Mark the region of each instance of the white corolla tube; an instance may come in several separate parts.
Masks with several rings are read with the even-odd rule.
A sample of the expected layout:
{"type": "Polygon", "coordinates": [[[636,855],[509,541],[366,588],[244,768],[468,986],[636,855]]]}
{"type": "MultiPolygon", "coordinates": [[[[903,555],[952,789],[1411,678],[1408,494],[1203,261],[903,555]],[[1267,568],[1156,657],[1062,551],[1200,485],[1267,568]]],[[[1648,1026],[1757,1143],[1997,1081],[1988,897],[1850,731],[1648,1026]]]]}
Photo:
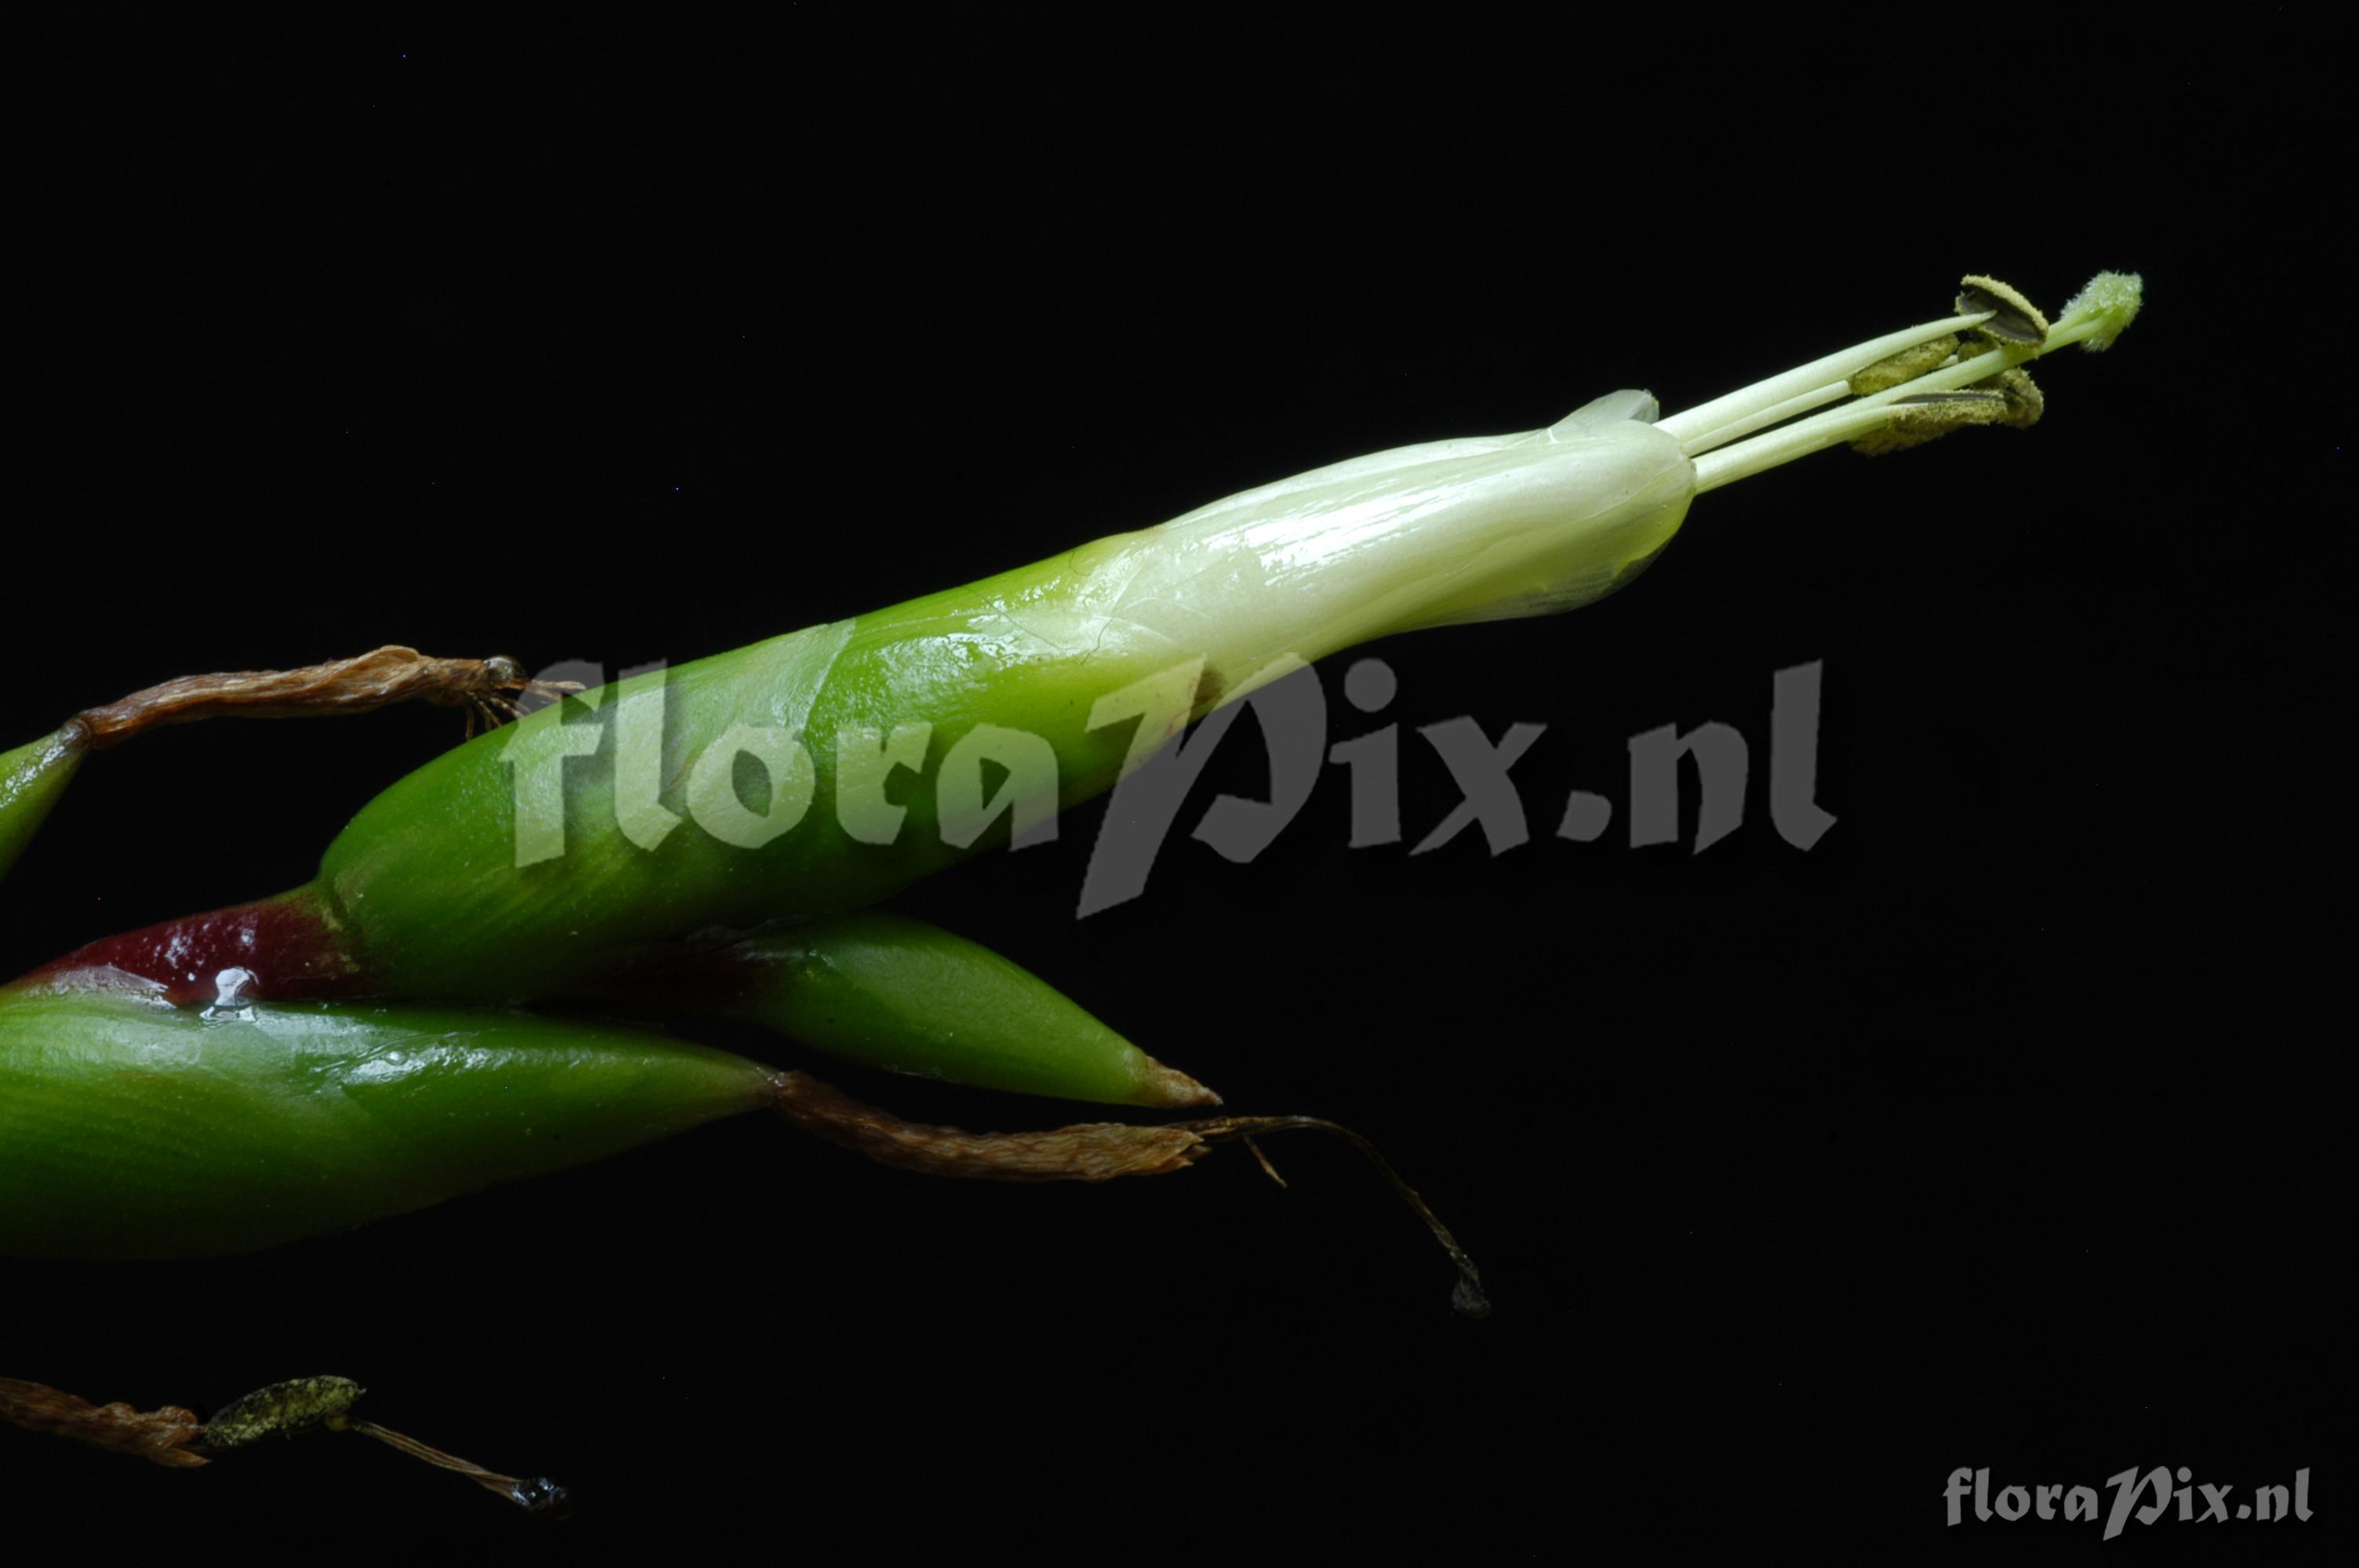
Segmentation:
{"type": "Polygon", "coordinates": [[[2050,326],[2012,290],[1987,278],[1967,278],[1955,314],[1860,343],[1666,418],[1647,392],[1612,393],[1541,430],[1408,446],[1337,463],[1230,496],[1154,528],[1100,540],[1062,558],[1058,594],[1033,604],[1086,636],[1186,650],[1241,676],[1287,654],[1308,662],[1377,636],[1424,627],[1555,613],[1592,602],[1632,579],[1678,532],[1694,496],[1840,442],[1882,450],[1917,443],[1970,423],[2032,423],[2041,404],[2021,365],[2068,343],[2105,348],[2138,311],[2141,282],[2135,275],[2100,274],[2050,326]]]}

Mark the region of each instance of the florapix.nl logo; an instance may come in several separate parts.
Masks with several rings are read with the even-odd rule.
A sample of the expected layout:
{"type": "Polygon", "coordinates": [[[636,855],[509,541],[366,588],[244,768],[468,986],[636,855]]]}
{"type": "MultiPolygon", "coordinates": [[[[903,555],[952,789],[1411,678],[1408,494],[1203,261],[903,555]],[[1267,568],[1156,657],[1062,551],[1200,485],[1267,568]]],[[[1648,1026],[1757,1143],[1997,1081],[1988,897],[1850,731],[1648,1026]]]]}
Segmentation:
{"type": "MultiPolygon", "coordinates": [[[[918,832],[962,850],[1005,819],[1014,849],[1053,840],[1072,776],[1119,744],[1121,763],[1084,878],[1077,913],[1083,917],[1140,897],[1205,765],[1251,711],[1271,780],[1266,800],[1221,793],[1206,804],[1189,832],[1234,863],[1250,863],[1297,818],[1321,780],[1338,769],[1347,776],[1353,849],[1407,842],[1400,788],[1405,725],[1386,716],[1399,691],[1396,673],[1379,657],[1355,660],[1342,677],[1343,703],[1376,723],[1343,738],[1317,669],[1289,656],[1210,698],[1203,660],[1183,660],[1099,697],[1076,731],[1059,737],[982,721],[953,730],[929,720],[840,725],[815,734],[808,724],[842,639],[832,626],[801,634],[814,643],[763,700],[774,724],[736,719],[700,746],[692,741],[665,665],[629,670],[611,687],[597,665],[557,665],[538,678],[576,681],[592,689],[531,714],[515,727],[502,757],[511,771],[516,867],[523,870],[563,856],[576,835],[614,831],[637,850],[654,852],[682,829],[752,852],[797,831],[832,831],[858,845],[891,846],[918,832]]],[[[1738,727],[1714,720],[1684,731],[1668,723],[1628,738],[1625,799],[1579,788],[1538,802],[1551,836],[1582,844],[1603,839],[1619,816],[1634,849],[1678,842],[1684,762],[1691,764],[1701,793],[1692,852],[1701,853],[1745,824],[1754,748],[1738,727]]],[[[1495,858],[1532,841],[1534,804],[1513,771],[1549,726],[1527,719],[1493,726],[1463,715],[1413,726],[1411,732],[1439,758],[1460,795],[1454,806],[1419,833],[1409,854],[1426,854],[1477,829],[1495,858]]],[[[1768,716],[1768,816],[1777,835],[1799,850],[1811,849],[1836,819],[1816,802],[1823,662],[1775,671],[1768,716]]]]}
{"type": "MultiPolygon", "coordinates": [[[[2297,1468],[2290,1489],[2281,1483],[2254,1487],[2248,1499],[2234,1499],[2235,1487],[2194,1482],[2191,1468],[2158,1466],[2142,1473],[2134,1466],[2104,1478],[2113,1494],[2100,1540],[2114,1540],[2133,1517],[2142,1525],[2153,1525],[2171,1512],[2181,1522],[2310,1520],[2310,1467],[2297,1468]]],[[[2005,1485],[1992,1494],[1990,1468],[1961,1466],[1951,1473],[1943,1491],[1946,1526],[1961,1526],[1969,1509],[1976,1521],[2014,1523],[2028,1517],[2043,1521],[2095,1522],[2099,1516],[2099,1495],[2090,1486],[2060,1484],[2005,1485]]]]}

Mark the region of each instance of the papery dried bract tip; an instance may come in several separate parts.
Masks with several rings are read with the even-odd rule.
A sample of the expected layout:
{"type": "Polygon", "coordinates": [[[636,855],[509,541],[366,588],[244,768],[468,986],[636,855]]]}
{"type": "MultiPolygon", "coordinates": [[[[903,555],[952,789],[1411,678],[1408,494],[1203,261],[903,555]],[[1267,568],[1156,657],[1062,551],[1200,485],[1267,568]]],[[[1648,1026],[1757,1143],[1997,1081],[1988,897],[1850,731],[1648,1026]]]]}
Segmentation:
{"type": "Polygon", "coordinates": [[[0,1377],[0,1420],[28,1431],[57,1435],[114,1453],[138,1457],[166,1467],[190,1468],[205,1466],[207,1459],[190,1447],[204,1436],[204,1427],[189,1410],[168,1404],[152,1412],[140,1412],[119,1401],[101,1407],[46,1385],[0,1377]]]}

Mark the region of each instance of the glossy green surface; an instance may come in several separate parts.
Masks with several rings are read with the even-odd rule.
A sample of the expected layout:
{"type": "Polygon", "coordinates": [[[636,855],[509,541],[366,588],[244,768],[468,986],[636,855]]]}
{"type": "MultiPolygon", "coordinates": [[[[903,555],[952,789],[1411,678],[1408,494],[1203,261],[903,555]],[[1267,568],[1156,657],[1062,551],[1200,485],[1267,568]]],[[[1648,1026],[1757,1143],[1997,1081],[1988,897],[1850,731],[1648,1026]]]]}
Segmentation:
{"type": "Polygon", "coordinates": [[[0,993],[0,1255],[30,1258],[170,1258],[249,1251],[408,1211],[497,1183],[553,1172],[771,1101],[765,1068],[740,1057],[640,1033],[513,1013],[340,1006],[180,1009],[123,991],[0,993]]]}
{"type": "Polygon", "coordinates": [[[68,745],[55,733],[0,755],[0,875],[5,875],[33,837],[78,768],[85,749],[68,745]]]}
{"type": "MultiPolygon", "coordinates": [[[[514,1000],[562,989],[658,939],[856,909],[1009,834],[1006,818],[969,844],[944,841],[945,755],[983,725],[1032,738],[1054,759],[1054,777],[1029,800],[1070,807],[1116,781],[1140,719],[1088,725],[1098,702],[1154,677],[1182,676],[1158,745],[1197,715],[1301,664],[1400,629],[1567,610],[1603,595],[1661,549],[1683,521],[1694,470],[1674,440],[1625,416],[1651,398],[1609,397],[1544,430],[1378,453],[1227,499],[1157,528],[1108,537],[992,579],[600,689],[462,746],[418,770],[364,806],[328,850],[310,897],[349,939],[363,970],[387,994],[514,1000]],[[795,825],[755,848],[710,831],[713,758],[729,758],[733,733],[791,731],[810,757],[809,804],[795,825]],[[838,794],[839,739],[848,730],[881,737],[906,724],[929,726],[917,772],[893,774],[887,797],[907,814],[884,844],[847,829],[838,794]]],[[[742,754],[717,789],[745,822],[763,821],[771,774],[742,754]]]]}
{"type": "Polygon", "coordinates": [[[925,923],[881,914],[860,914],[762,935],[733,948],[727,958],[744,970],[746,983],[728,1011],[778,1029],[799,1042],[863,1065],[987,1088],[1109,1104],[1163,1106],[1212,1103],[1192,1082],[1169,1071],[1046,982],[984,947],[925,923]]]}
{"type": "Polygon", "coordinates": [[[516,998],[548,992],[654,941],[698,930],[860,908],[973,851],[1007,841],[1006,818],[967,848],[944,843],[932,784],[946,752],[983,722],[1041,736],[1056,752],[1060,804],[1075,805],[1114,782],[1135,723],[1084,732],[1093,702],[1185,656],[1164,640],[1112,638],[1084,656],[1026,611],[1070,597],[1070,568],[1049,564],[846,622],[619,683],[462,745],[398,781],[364,808],[327,850],[316,888],[388,992],[452,998],[516,998]],[[757,849],[725,842],[701,827],[687,802],[689,777],[705,751],[739,723],[797,731],[814,761],[814,795],[798,825],[757,849]],[[886,798],[908,808],[893,843],[865,843],[844,829],[836,803],[838,731],[929,723],[923,779],[895,773],[886,798]],[[599,725],[596,753],[565,762],[563,853],[518,867],[516,787],[507,748],[548,743],[548,728],[599,725]],[[658,804],[679,821],[652,850],[633,840],[617,821],[615,714],[658,689],[665,710],[658,804]]]}

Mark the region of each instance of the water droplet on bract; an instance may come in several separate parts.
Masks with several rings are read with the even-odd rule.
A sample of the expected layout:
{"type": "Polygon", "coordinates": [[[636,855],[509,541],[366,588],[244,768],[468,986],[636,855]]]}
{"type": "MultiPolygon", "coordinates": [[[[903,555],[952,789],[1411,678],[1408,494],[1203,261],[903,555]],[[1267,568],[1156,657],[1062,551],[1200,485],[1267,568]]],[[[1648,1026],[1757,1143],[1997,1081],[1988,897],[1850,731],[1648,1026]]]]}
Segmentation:
{"type": "Polygon", "coordinates": [[[218,971],[214,980],[216,993],[214,1001],[204,1009],[201,1017],[208,1022],[254,1022],[255,1011],[248,998],[258,979],[251,970],[234,967],[218,971]]]}

